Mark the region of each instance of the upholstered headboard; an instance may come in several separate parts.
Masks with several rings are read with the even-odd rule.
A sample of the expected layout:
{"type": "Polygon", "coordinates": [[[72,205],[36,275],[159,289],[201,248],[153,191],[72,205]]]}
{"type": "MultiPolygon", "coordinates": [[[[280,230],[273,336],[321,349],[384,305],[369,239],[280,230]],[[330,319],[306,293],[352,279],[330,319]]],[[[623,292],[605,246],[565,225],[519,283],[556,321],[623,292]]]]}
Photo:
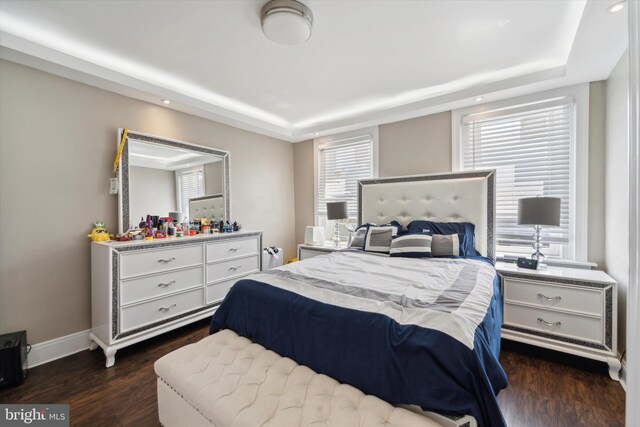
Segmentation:
{"type": "Polygon", "coordinates": [[[190,219],[195,218],[205,218],[209,219],[213,218],[217,220],[227,220],[224,217],[225,212],[224,205],[224,198],[222,194],[216,194],[214,195],[210,195],[189,199],[189,213],[190,219]]]}
{"type": "Polygon", "coordinates": [[[495,170],[485,170],[483,171],[459,172],[450,173],[360,180],[358,188],[358,224],[370,223],[383,224],[396,220],[404,226],[417,219],[441,222],[469,222],[475,224],[475,248],[484,256],[495,259],[495,170]]]}

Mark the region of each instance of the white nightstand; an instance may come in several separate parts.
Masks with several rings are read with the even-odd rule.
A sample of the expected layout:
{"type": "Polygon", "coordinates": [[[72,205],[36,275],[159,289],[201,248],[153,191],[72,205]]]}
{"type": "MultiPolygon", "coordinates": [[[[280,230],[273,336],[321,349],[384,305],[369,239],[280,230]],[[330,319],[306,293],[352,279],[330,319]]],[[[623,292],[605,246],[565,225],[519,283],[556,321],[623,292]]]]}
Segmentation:
{"type": "Polygon", "coordinates": [[[307,244],[298,244],[298,258],[300,261],[311,258],[315,256],[322,255],[336,251],[345,250],[347,249],[346,245],[341,244],[339,248],[335,247],[332,242],[321,245],[316,246],[307,244]]]}
{"type": "Polygon", "coordinates": [[[504,301],[504,312],[502,330],[502,337],[508,339],[606,362],[609,366],[609,374],[613,380],[619,380],[619,371],[621,366],[617,353],[617,291],[616,282],[603,271],[577,269],[558,267],[549,267],[544,270],[532,270],[519,268],[513,263],[497,262],[496,268],[502,278],[502,286],[504,301]]]}

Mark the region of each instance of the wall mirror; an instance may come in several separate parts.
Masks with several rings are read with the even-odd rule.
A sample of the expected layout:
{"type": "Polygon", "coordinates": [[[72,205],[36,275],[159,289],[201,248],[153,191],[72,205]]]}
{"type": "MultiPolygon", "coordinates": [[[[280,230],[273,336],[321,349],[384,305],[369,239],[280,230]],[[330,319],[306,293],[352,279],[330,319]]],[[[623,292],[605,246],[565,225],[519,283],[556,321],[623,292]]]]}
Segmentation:
{"type": "MultiPolygon", "coordinates": [[[[127,142],[123,151],[118,172],[120,185],[119,196],[119,233],[135,228],[147,214],[162,217],[178,217],[182,221],[185,217],[189,219],[204,218],[227,221],[230,217],[229,176],[229,152],[133,131],[128,131],[127,142]]],[[[118,129],[118,146],[122,137],[123,129],[118,129]]]]}

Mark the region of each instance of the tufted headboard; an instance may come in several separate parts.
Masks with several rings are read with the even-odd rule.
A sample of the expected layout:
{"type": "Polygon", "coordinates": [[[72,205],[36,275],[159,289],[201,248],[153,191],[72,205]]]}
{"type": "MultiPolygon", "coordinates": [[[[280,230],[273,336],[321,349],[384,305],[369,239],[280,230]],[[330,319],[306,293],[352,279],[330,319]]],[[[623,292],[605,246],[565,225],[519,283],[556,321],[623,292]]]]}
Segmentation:
{"type": "Polygon", "coordinates": [[[221,220],[221,219],[228,220],[223,216],[225,215],[224,200],[223,194],[217,194],[213,195],[208,195],[189,199],[189,211],[190,219],[197,218],[203,218],[221,220]]]}
{"type": "Polygon", "coordinates": [[[475,248],[484,256],[495,260],[495,170],[476,171],[384,178],[360,179],[358,189],[358,224],[370,223],[383,224],[396,220],[406,227],[413,220],[419,219],[440,222],[469,222],[475,224],[475,248]]]}

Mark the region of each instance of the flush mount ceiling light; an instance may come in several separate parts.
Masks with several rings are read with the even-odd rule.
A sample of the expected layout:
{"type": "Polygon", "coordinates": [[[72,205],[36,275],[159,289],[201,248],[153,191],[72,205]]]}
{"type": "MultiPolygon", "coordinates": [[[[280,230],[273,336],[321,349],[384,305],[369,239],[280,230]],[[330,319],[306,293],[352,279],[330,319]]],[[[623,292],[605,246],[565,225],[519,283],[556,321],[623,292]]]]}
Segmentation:
{"type": "Polygon", "coordinates": [[[616,3],[607,8],[607,9],[610,13],[614,13],[619,11],[623,9],[625,5],[625,1],[621,1],[621,2],[616,3]]]}
{"type": "Polygon", "coordinates": [[[294,0],[271,0],[263,6],[261,13],[261,22],[263,31],[267,38],[273,41],[284,44],[290,45],[303,43],[310,38],[313,20],[313,16],[311,10],[303,4],[294,0]]]}
{"type": "Polygon", "coordinates": [[[165,104],[170,104],[171,101],[167,99],[162,99],[162,102],[165,104]]]}

